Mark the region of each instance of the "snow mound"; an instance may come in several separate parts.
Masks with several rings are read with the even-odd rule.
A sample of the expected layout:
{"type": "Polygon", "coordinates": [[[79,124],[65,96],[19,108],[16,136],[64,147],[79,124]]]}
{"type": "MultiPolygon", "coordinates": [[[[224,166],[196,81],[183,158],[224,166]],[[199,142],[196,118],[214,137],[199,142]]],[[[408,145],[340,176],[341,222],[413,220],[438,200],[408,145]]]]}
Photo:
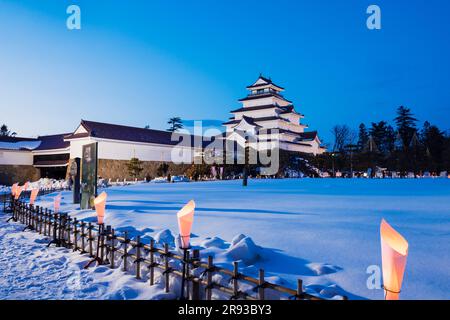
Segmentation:
{"type": "Polygon", "coordinates": [[[240,235],[236,235],[235,238],[234,236],[231,242],[231,246],[233,246],[237,244],[239,242],[246,237],[244,234],[238,234],[240,235]]]}
{"type": "Polygon", "coordinates": [[[158,232],[154,237],[154,238],[157,243],[164,244],[166,243],[173,246],[175,238],[174,237],[169,229],[165,229],[163,230],[158,232]]]}
{"type": "Polygon", "coordinates": [[[340,267],[324,263],[311,263],[306,265],[315,275],[319,276],[328,274],[335,273],[343,269],[340,267]]]}
{"type": "Polygon", "coordinates": [[[215,237],[211,239],[208,239],[202,242],[201,245],[202,246],[206,248],[214,247],[219,248],[226,248],[227,246],[224,240],[218,237],[215,237]]]}
{"type": "Polygon", "coordinates": [[[319,293],[322,297],[329,299],[342,300],[344,295],[344,292],[342,288],[335,284],[334,284],[323,288],[319,293]]]}
{"type": "Polygon", "coordinates": [[[250,237],[244,236],[241,240],[231,245],[229,249],[225,252],[227,256],[235,261],[241,261],[245,264],[248,265],[252,264],[260,258],[260,254],[261,248],[256,245],[250,237]]]}

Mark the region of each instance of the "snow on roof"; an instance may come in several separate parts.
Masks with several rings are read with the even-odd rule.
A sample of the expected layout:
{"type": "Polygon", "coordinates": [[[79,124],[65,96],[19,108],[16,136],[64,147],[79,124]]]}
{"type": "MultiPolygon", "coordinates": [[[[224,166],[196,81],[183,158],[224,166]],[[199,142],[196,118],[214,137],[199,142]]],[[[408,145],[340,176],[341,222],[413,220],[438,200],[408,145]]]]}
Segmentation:
{"type": "Polygon", "coordinates": [[[38,147],[41,143],[41,141],[27,141],[7,142],[1,142],[0,140],[0,149],[9,150],[32,150],[38,147]]]}

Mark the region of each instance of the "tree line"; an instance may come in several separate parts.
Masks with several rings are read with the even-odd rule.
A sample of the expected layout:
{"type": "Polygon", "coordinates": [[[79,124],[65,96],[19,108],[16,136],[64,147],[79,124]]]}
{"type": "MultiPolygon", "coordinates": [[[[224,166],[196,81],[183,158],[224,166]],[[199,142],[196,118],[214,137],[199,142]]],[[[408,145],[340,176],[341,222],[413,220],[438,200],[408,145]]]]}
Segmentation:
{"type": "Polygon", "coordinates": [[[337,125],[333,127],[331,132],[334,140],[331,150],[321,157],[319,161],[321,166],[334,172],[339,171],[351,173],[356,172],[369,171],[373,176],[378,167],[391,171],[398,172],[403,176],[411,172],[416,176],[426,171],[437,174],[444,171],[450,171],[450,136],[436,126],[427,121],[424,122],[422,127],[418,128],[418,120],[408,107],[400,106],[397,110],[392,125],[385,121],[373,122],[368,126],[362,122],[356,131],[346,125],[337,125]]]}

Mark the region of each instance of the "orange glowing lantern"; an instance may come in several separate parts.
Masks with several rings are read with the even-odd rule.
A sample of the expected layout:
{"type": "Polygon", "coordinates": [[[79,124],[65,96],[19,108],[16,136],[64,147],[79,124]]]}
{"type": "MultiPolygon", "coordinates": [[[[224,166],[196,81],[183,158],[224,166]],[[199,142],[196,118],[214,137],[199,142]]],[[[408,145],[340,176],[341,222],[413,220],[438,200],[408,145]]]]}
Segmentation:
{"type": "Polygon", "coordinates": [[[23,188],[24,191],[27,191],[29,184],[28,180],[24,185],[23,188]]]}
{"type": "Polygon", "coordinates": [[[58,194],[54,199],[54,212],[57,213],[59,212],[60,208],[61,198],[62,198],[61,194],[58,194]]]}
{"type": "Polygon", "coordinates": [[[95,208],[97,214],[98,224],[101,225],[102,225],[104,221],[105,211],[106,206],[107,194],[106,192],[102,192],[99,196],[95,198],[94,202],[95,208]]]}
{"type": "Polygon", "coordinates": [[[16,190],[17,192],[18,184],[19,183],[16,183],[12,185],[11,190],[11,195],[14,196],[15,196],[16,190]]]}
{"type": "Polygon", "coordinates": [[[408,253],[408,242],[394,229],[383,219],[380,226],[381,242],[382,260],[383,278],[385,294],[385,300],[399,300],[406,264],[408,253]]]}
{"type": "Polygon", "coordinates": [[[23,190],[23,185],[22,187],[18,186],[17,186],[14,193],[15,197],[15,200],[18,200],[19,199],[21,194],[23,190]]]}
{"type": "Polygon", "coordinates": [[[33,188],[35,189],[32,189],[30,197],[30,204],[34,205],[36,199],[39,192],[39,189],[37,188],[33,188]]]}
{"type": "Polygon", "coordinates": [[[182,208],[177,214],[179,229],[181,240],[181,249],[185,249],[189,248],[189,244],[194,215],[195,209],[195,202],[192,200],[182,208]]]}

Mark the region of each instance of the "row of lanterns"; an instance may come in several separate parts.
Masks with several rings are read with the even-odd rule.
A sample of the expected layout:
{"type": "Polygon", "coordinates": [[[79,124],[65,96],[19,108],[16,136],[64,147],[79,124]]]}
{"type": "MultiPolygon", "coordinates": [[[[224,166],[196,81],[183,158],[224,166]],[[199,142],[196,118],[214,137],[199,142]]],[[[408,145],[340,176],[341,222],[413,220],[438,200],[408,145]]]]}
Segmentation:
{"type": "MultiPolygon", "coordinates": [[[[385,300],[398,300],[402,285],[403,279],[408,253],[408,243],[400,233],[399,233],[383,219],[380,226],[382,265],[385,296],[385,300]]],[[[184,298],[184,283],[186,270],[187,254],[190,247],[190,241],[195,209],[195,202],[191,199],[177,214],[178,223],[180,238],[180,248],[184,251],[182,288],[181,297],[184,298]]],[[[106,208],[107,192],[102,192],[94,201],[98,225],[104,226],[104,221],[106,208]]],[[[13,185],[11,189],[12,196],[17,200],[23,190],[27,190],[28,186],[28,182],[21,187],[17,184],[13,185]]],[[[61,192],[54,199],[54,212],[58,213],[60,209],[61,197],[61,192]]],[[[30,204],[34,204],[39,191],[40,190],[35,188],[31,190],[30,204]]]]}

